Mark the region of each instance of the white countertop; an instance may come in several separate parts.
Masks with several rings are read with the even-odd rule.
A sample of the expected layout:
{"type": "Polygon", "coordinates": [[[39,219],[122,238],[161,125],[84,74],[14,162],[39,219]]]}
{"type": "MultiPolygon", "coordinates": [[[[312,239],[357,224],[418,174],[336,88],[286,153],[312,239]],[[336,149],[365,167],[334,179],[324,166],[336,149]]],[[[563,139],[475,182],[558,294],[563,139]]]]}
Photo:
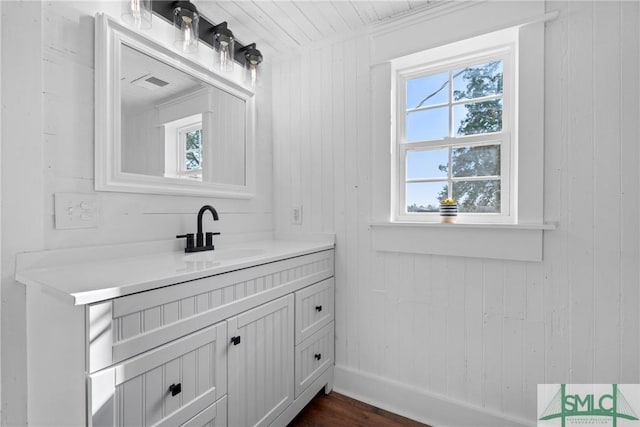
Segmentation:
{"type": "Polygon", "coordinates": [[[95,248],[91,256],[92,248],[87,248],[19,254],[17,261],[16,280],[28,286],[41,286],[53,291],[74,305],[83,305],[177,283],[183,282],[329,249],[334,247],[333,239],[321,241],[266,240],[226,245],[213,251],[198,252],[186,254],[182,251],[164,250],[149,251],[146,245],[119,246],[95,248]]]}

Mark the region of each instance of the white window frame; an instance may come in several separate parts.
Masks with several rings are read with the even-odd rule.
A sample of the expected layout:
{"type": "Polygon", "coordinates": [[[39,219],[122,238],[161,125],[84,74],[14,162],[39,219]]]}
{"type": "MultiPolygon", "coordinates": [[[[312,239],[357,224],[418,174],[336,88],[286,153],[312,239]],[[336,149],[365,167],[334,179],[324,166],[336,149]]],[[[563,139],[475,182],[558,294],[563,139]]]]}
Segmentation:
{"type": "Polygon", "coordinates": [[[558,16],[557,12],[545,12],[544,2],[466,2],[461,8],[416,19],[412,17],[371,34],[372,41],[370,73],[371,83],[371,139],[372,143],[371,164],[371,214],[369,224],[372,235],[372,246],[377,251],[538,262],[543,258],[543,234],[555,229],[555,225],[544,221],[544,184],[545,91],[545,24],[558,16]],[[518,43],[515,58],[518,87],[515,99],[518,110],[511,145],[513,158],[512,185],[516,199],[512,201],[515,223],[464,223],[446,224],[413,220],[400,221],[395,218],[396,185],[393,178],[397,172],[396,119],[396,70],[468,53],[469,42],[477,41],[473,51],[514,41],[518,43]]]}
{"type": "MultiPolygon", "coordinates": [[[[452,57],[441,58],[431,61],[425,61],[429,56],[428,50],[418,62],[405,63],[395,69],[396,113],[395,152],[393,174],[392,219],[396,221],[427,222],[439,222],[438,212],[406,212],[406,182],[442,181],[445,179],[421,180],[406,180],[406,160],[408,152],[444,148],[449,148],[449,165],[451,161],[451,152],[454,147],[465,146],[500,145],[501,157],[500,161],[501,213],[458,213],[458,223],[516,223],[514,203],[516,197],[513,185],[516,160],[512,146],[518,143],[515,122],[517,115],[516,99],[517,87],[516,57],[517,51],[516,39],[509,42],[480,49],[473,43],[452,57]],[[452,111],[455,105],[480,101],[484,98],[454,102],[452,96],[453,87],[449,87],[449,100],[445,105],[449,107],[449,124],[450,136],[434,140],[406,143],[405,135],[407,111],[406,104],[406,84],[408,80],[499,60],[503,61],[503,91],[502,96],[503,108],[502,131],[484,134],[456,136],[453,128],[452,111]]],[[[459,180],[470,180],[468,176],[460,179],[451,177],[451,168],[449,168],[447,183],[459,180]]],[[[442,52],[447,47],[438,48],[442,52]]],[[[450,195],[452,190],[449,184],[450,195]]]]}
{"type": "MultiPolygon", "coordinates": [[[[186,169],[186,155],[190,150],[186,150],[186,135],[191,132],[199,130],[202,132],[203,128],[202,121],[201,121],[177,128],[176,133],[176,140],[178,156],[176,158],[176,173],[178,177],[197,179],[202,180],[202,166],[198,169],[186,169]]],[[[202,158],[202,145],[200,148],[201,160],[202,158]]]]}
{"type": "Polygon", "coordinates": [[[190,131],[203,128],[202,114],[197,114],[170,121],[162,125],[164,129],[165,165],[165,171],[164,176],[169,178],[188,179],[202,181],[203,177],[202,169],[187,171],[184,162],[186,157],[185,134],[190,131]]]}

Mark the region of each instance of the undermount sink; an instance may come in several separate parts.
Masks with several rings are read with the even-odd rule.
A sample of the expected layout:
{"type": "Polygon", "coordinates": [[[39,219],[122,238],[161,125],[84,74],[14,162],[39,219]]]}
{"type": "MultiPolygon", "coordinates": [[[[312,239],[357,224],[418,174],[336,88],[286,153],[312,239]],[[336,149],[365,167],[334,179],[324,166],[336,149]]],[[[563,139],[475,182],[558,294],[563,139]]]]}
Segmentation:
{"type": "Polygon", "coordinates": [[[184,260],[192,262],[204,262],[227,261],[252,257],[264,254],[264,249],[244,248],[234,248],[232,249],[218,249],[211,251],[206,251],[184,255],[184,260]]]}

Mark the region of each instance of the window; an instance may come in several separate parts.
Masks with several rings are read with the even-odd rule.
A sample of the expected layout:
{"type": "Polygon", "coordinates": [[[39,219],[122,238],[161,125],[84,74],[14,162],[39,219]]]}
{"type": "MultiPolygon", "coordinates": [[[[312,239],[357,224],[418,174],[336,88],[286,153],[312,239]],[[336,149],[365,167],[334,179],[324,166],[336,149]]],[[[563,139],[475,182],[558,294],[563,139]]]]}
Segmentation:
{"type": "Polygon", "coordinates": [[[197,114],[164,123],[165,157],[165,177],[203,181],[203,135],[202,114],[197,114]]]}
{"type": "MultiPolygon", "coordinates": [[[[544,3],[532,2],[519,3],[469,2],[463,8],[436,15],[427,20],[410,21],[400,29],[373,35],[371,75],[372,133],[371,181],[372,193],[370,226],[373,234],[373,247],[378,251],[532,261],[541,261],[544,230],[554,230],[553,224],[544,224],[544,101],[545,89],[544,44],[545,22],[556,15],[545,13],[544,3]],[[482,133],[457,132],[461,122],[457,122],[455,106],[482,102],[481,96],[457,99],[451,94],[455,72],[502,61],[502,96],[497,89],[483,95],[502,100],[502,128],[482,133]],[[459,213],[457,224],[439,224],[438,212],[429,212],[429,205],[440,201],[438,194],[446,186],[454,192],[457,181],[476,181],[499,182],[500,211],[487,212],[475,211],[459,213]],[[408,143],[405,130],[408,112],[445,83],[450,86],[428,99],[418,108],[435,114],[440,106],[446,121],[438,136],[425,133],[408,143]],[[438,183],[431,200],[416,201],[415,212],[410,212],[406,203],[407,181],[438,183]],[[483,151],[469,155],[492,158],[472,180],[468,172],[454,173],[453,161],[473,150],[483,151]],[[423,90],[422,95],[407,103],[407,82],[426,85],[430,76],[445,74],[439,85],[423,90]]],[[[488,200],[498,200],[487,197],[480,206],[491,206],[488,200]]]]}
{"type": "Polygon", "coordinates": [[[396,114],[396,201],[395,216],[397,220],[437,222],[439,202],[448,197],[458,201],[460,221],[473,223],[514,222],[512,184],[515,105],[514,48],[511,43],[502,46],[458,54],[453,58],[439,58],[435,61],[427,62],[428,52],[422,58],[423,62],[398,68],[396,74],[397,107],[396,114]]]}
{"type": "Polygon", "coordinates": [[[177,172],[178,176],[188,177],[202,180],[202,123],[196,123],[189,126],[182,127],[177,130],[178,153],[180,153],[178,157],[177,172]]]}

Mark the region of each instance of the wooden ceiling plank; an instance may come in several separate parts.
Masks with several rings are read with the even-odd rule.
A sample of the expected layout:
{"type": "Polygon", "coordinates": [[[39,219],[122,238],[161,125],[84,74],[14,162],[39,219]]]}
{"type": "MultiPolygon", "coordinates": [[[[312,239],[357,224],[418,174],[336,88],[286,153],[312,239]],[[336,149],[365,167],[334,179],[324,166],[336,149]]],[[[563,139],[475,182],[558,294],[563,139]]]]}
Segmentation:
{"type": "Polygon", "coordinates": [[[382,1],[376,0],[371,2],[373,8],[376,12],[379,21],[385,20],[405,10],[409,9],[409,6],[406,0],[386,1],[382,1]]]}
{"type": "Polygon", "coordinates": [[[237,3],[244,5],[248,3],[254,6],[255,8],[271,18],[274,28],[277,28],[280,33],[286,34],[288,38],[294,42],[294,46],[299,47],[307,43],[312,41],[295,23],[291,22],[283,11],[277,4],[277,2],[269,0],[260,0],[258,1],[245,2],[241,1],[237,3]]]}
{"type": "Polygon", "coordinates": [[[311,41],[317,41],[323,38],[323,34],[309,16],[303,12],[303,10],[296,2],[290,1],[280,1],[275,4],[287,15],[289,21],[292,25],[296,25],[311,41]]]}
{"type": "Polygon", "coordinates": [[[354,8],[350,1],[332,1],[331,3],[338,13],[344,20],[347,24],[350,31],[356,30],[362,27],[364,23],[362,19],[354,8]]]}
{"type": "Polygon", "coordinates": [[[261,0],[232,0],[228,1],[194,0],[196,5],[206,17],[217,23],[226,20],[236,36],[243,44],[256,42],[262,51],[285,52],[292,49],[297,49],[325,38],[338,36],[358,30],[367,25],[424,8],[437,0],[261,0]]]}
{"type": "Polygon", "coordinates": [[[271,44],[276,51],[282,50],[282,47],[299,46],[298,41],[280,27],[274,17],[262,9],[253,1],[233,1],[232,3],[246,15],[261,26],[264,32],[264,37],[271,42],[271,44]]]}
{"type": "MultiPolygon", "coordinates": [[[[232,2],[199,1],[196,5],[205,16],[216,23],[227,21],[230,29],[234,32],[234,36],[243,43],[251,43],[255,42],[258,44],[269,45],[269,49],[274,50],[272,44],[274,40],[271,40],[273,33],[266,25],[254,16],[249,15],[232,2]]],[[[259,45],[258,49],[263,49],[259,45]]]]}
{"type": "Polygon", "coordinates": [[[375,22],[379,20],[377,13],[373,5],[374,2],[370,1],[349,1],[356,12],[360,17],[365,25],[375,22]]]}
{"type": "MultiPolygon", "coordinates": [[[[207,1],[201,6],[206,10],[210,9],[213,10],[217,9],[223,14],[224,20],[229,21],[229,27],[234,33],[237,39],[244,43],[250,43],[265,44],[274,52],[285,50],[292,46],[298,46],[298,42],[285,32],[278,27],[272,16],[256,7],[253,2],[245,1],[227,1],[221,2],[207,1]],[[242,28],[235,27],[236,24],[247,29],[245,33],[242,28]]],[[[258,45],[258,49],[262,49],[258,45]]]]}
{"type": "Polygon", "coordinates": [[[326,1],[297,1],[297,5],[302,8],[307,15],[311,17],[320,17],[319,21],[323,22],[323,26],[319,28],[325,36],[329,36],[352,31],[344,19],[330,2],[326,1]]]}

